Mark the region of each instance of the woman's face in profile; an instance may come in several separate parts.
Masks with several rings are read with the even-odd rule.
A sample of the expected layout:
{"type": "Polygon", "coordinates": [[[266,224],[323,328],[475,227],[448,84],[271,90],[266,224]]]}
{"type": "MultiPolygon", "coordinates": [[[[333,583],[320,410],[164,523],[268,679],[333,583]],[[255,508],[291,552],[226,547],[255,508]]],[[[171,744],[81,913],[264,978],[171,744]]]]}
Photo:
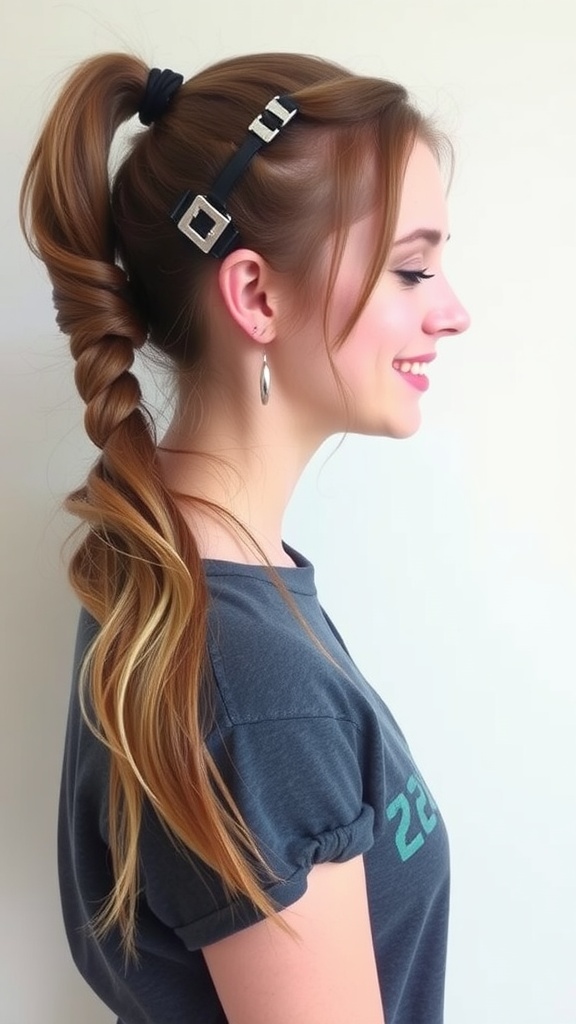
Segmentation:
{"type": "MultiPolygon", "coordinates": [[[[288,343],[299,348],[300,400],[308,407],[302,411],[315,416],[328,434],[342,430],[401,438],[411,436],[420,426],[420,397],[427,386],[426,365],[417,365],[419,358],[435,359],[439,339],[468,329],[469,317],[444,276],[441,263],[443,249],[448,236],[448,217],[442,177],[436,158],[424,143],[417,141],[407,164],[395,237],[388,263],[361,315],[348,337],[332,354],[333,364],[346,390],[347,411],[331,371],[323,338],[322,309],[312,316],[288,343]]],[[[329,337],[336,337],[354,308],[373,246],[375,218],[373,214],[352,225],[330,305],[329,337]]]]}

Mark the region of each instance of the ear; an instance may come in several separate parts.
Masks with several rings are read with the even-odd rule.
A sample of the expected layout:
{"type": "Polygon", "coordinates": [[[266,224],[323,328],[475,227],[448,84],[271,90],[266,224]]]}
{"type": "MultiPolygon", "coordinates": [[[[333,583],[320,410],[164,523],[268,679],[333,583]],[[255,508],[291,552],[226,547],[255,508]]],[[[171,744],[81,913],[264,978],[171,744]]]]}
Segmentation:
{"type": "Polygon", "coordinates": [[[219,269],[218,276],[218,284],[223,301],[229,314],[239,327],[253,339],[257,334],[259,342],[273,340],[275,335],[278,310],[278,296],[274,288],[273,273],[264,259],[256,252],[246,249],[239,249],[226,256],[219,269]]]}

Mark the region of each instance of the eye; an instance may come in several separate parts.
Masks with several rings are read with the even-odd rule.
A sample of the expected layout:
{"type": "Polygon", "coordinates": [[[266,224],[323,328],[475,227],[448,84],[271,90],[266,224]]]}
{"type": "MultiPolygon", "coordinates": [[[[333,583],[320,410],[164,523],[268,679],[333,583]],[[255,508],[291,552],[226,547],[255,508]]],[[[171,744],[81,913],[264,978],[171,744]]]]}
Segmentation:
{"type": "Polygon", "coordinates": [[[395,271],[396,275],[406,284],[411,285],[415,285],[423,280],[432,278],[436,275],[427,272],[427,267],[422,270],[399,270],[395,271]]]}

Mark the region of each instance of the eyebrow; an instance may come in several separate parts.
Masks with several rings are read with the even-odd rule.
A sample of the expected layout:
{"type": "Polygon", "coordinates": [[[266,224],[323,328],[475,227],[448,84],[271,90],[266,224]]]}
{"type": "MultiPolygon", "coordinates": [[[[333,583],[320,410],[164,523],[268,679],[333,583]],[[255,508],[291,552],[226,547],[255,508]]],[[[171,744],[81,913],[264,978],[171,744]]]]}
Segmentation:
{"type": "MultiPolygon", "coordinates": [[[[433,246],[439,245],[442,240],[442,233],[434,229],[420,228],[397,240],[393,244],[393,248],[416,241],[423,240],[433,246]]],[[[450,236],[449,234],[445,240],[449,240],[450,236]]]]}

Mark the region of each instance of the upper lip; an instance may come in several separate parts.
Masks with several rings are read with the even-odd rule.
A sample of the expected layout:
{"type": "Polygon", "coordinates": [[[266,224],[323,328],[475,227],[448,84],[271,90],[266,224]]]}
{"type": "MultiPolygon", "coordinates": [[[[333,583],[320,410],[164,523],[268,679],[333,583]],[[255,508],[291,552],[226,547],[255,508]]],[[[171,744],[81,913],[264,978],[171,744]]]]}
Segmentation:
{"type": "Polygon", "coordinates": [[[396,362],[408,362],[417,363],[415,362],[427,363],[431,362],[436,359],[437,353],[428,353],[428,354],[412,356],[410,357],[406,356],[400,357],[394,360],[396,362]]]}

